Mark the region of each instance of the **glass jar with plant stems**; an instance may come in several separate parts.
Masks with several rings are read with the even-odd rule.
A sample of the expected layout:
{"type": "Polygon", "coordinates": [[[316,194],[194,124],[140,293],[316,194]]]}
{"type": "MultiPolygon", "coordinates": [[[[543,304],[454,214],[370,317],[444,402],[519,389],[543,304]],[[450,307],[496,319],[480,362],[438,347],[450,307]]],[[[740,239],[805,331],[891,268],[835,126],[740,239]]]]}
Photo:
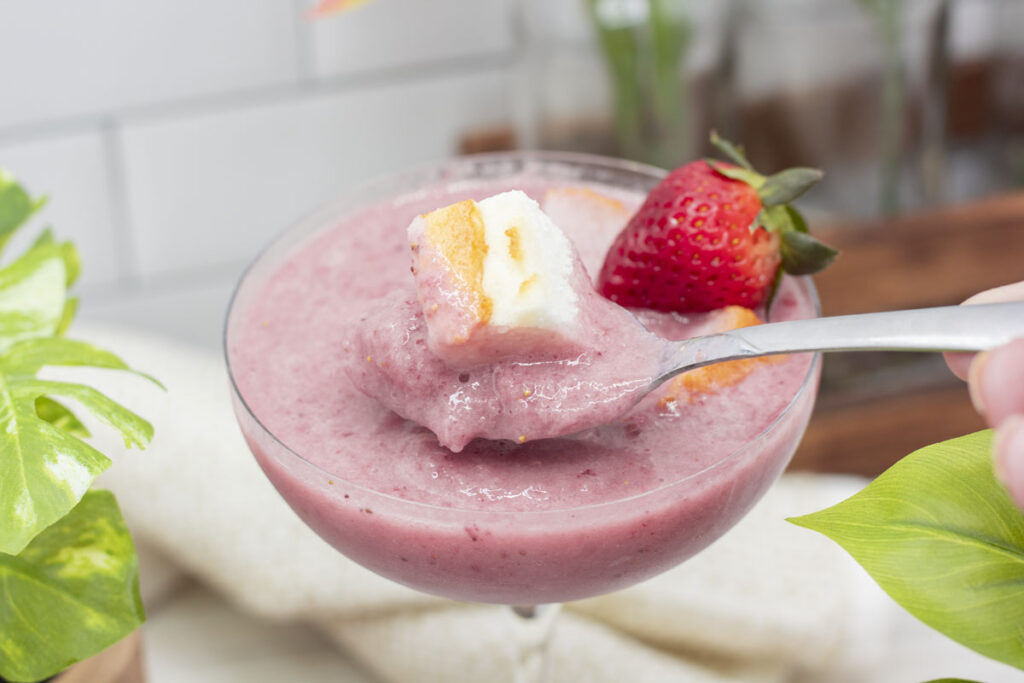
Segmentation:
{"type": "Polygon", "coordinates": [[[949,26],[949,4],[943,0],[779,0],[747,4],[736,41],[736,111],[742,138],[752,141],[748,153],[756,165],[768,167],[792,165],[794,158],[829,170],[813,200],[820,209],[849,216],[889,213],[939,201],[943,198],[947,61],[946,45],[949,26]]]}
{"type": "Polygon", "coordinates": [[[704,147],[707,129],[714,126],[724,133],[730,132],[730,37],[737,18],[735,0],[583,0],[563,4],[526,0],[518,5],[524,28],[524,48],[519,91],[523,101],[520,131],[524,146],[610,154],[667,167],[678,166],[704,147]]]}

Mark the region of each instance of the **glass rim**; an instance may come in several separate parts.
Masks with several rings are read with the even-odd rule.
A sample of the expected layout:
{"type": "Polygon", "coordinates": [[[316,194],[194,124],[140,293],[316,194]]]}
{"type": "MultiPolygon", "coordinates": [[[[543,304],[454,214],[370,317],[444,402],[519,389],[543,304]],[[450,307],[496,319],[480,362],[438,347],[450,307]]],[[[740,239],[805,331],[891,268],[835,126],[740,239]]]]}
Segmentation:
{"type": "MultiPolygon", "coordinates": [[[[736,460],[775,431],[809,389],[821,363],[821,353],[815,353],[797,390],[783,408],[761,431],[719,460],[697,471],[649,490],[621,498],[582,505],[539,510],[490,510],[478,508],[451,507],[402,498],[349,480],[344,476],[329,471],[298,453],[286,444],[263,423],[249,405],[238,385],[232,367],[228,341],[230,325],[240,292],[255,267],[282,242],[301,228],[320,222],[347,198],[358,196],[374,188],[390,184],[403,177],[413,177],[473,162],[506,161],[560,163],[570,166],[588,166],[628,172],[658,180],[668,174],[664,169],[639,162],[585,153],[555,151],[518,150],[505,152],[492,152],[457,156],[416,165],[402,171],[380,174],[347,189],[330,201],[307,213],[292,223],[261,249],[242,271],[233,289],[225,315],[221,346],[232,394],[247,416],[272,443],[306,467],[311,468],[336,484],[340,483],[397,505],[454,514],[470,513],[503,516],[566,514],[579,511],[613,507],[642,500],[706,475],[736,460]]],[[[816,317],[821,316],[821,304],[817,290],[810,278],[800,278],[806,285],[816,317]]],[[[316,234],[313,228],[306,237],[316,234]]],[[[279,460],[274,454],[270,454],[271,459],[279,460]]]]}

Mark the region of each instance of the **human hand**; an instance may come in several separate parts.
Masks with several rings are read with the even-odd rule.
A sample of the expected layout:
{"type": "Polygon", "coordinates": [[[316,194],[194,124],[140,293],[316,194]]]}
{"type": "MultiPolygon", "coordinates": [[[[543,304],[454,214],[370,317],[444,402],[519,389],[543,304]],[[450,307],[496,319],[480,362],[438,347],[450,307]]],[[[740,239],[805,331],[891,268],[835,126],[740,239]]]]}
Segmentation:
{"type": "MultiPolygon", "coordinates": [[[[972,402],[977,410],[996,431],[993,448],[996,472],[1018,506],[1024,508],[1024,339],[1018,339],[998,348],[978,354],[946,354],[947,361],[954,374],[967,381],[972,402]]],[[[1024,300],[1024,281],[983,292],[967,300],[966,304],[1024,300]]]]}

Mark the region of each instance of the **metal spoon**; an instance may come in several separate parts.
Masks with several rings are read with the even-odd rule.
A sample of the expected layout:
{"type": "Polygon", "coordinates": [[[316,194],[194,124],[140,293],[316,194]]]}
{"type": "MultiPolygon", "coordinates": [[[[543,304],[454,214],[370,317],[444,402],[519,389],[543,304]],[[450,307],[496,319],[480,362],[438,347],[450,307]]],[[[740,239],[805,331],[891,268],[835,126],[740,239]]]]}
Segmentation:
{"type": "Polygon", "coordinates": [[[682,372],[719,362],[788,353],[879,350],[898,351],[983,351],[1024,336],[1024,301],[941,307],[831,317],[763,324],[671,343],[661,363],[661,372],[650,385],[649,391],[682,372]]]}

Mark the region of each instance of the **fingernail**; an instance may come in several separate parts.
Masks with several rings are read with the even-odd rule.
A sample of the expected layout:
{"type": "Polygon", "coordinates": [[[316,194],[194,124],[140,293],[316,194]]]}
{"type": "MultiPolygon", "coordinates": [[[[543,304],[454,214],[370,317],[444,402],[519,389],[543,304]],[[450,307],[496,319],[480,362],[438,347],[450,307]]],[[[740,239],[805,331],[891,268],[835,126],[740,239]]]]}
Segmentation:
{"type": "Polygon", "coordinates": [[[1024,415],[1012,415],[1005,419],[995,433],[993,444],[994,467],[997,475],[1007,489],[1011,497],[1018,506],[1024,508],[1024,415]]]}
{"type": "Polygon", "coordinates": [[[986,351],[977,354],[972,361],[969,369],[968,384],[970,399],[976,411],[983,415],[986,413],[981,394],[980,386],[984,368],[990,357],[990,352],[986,351]]]}

